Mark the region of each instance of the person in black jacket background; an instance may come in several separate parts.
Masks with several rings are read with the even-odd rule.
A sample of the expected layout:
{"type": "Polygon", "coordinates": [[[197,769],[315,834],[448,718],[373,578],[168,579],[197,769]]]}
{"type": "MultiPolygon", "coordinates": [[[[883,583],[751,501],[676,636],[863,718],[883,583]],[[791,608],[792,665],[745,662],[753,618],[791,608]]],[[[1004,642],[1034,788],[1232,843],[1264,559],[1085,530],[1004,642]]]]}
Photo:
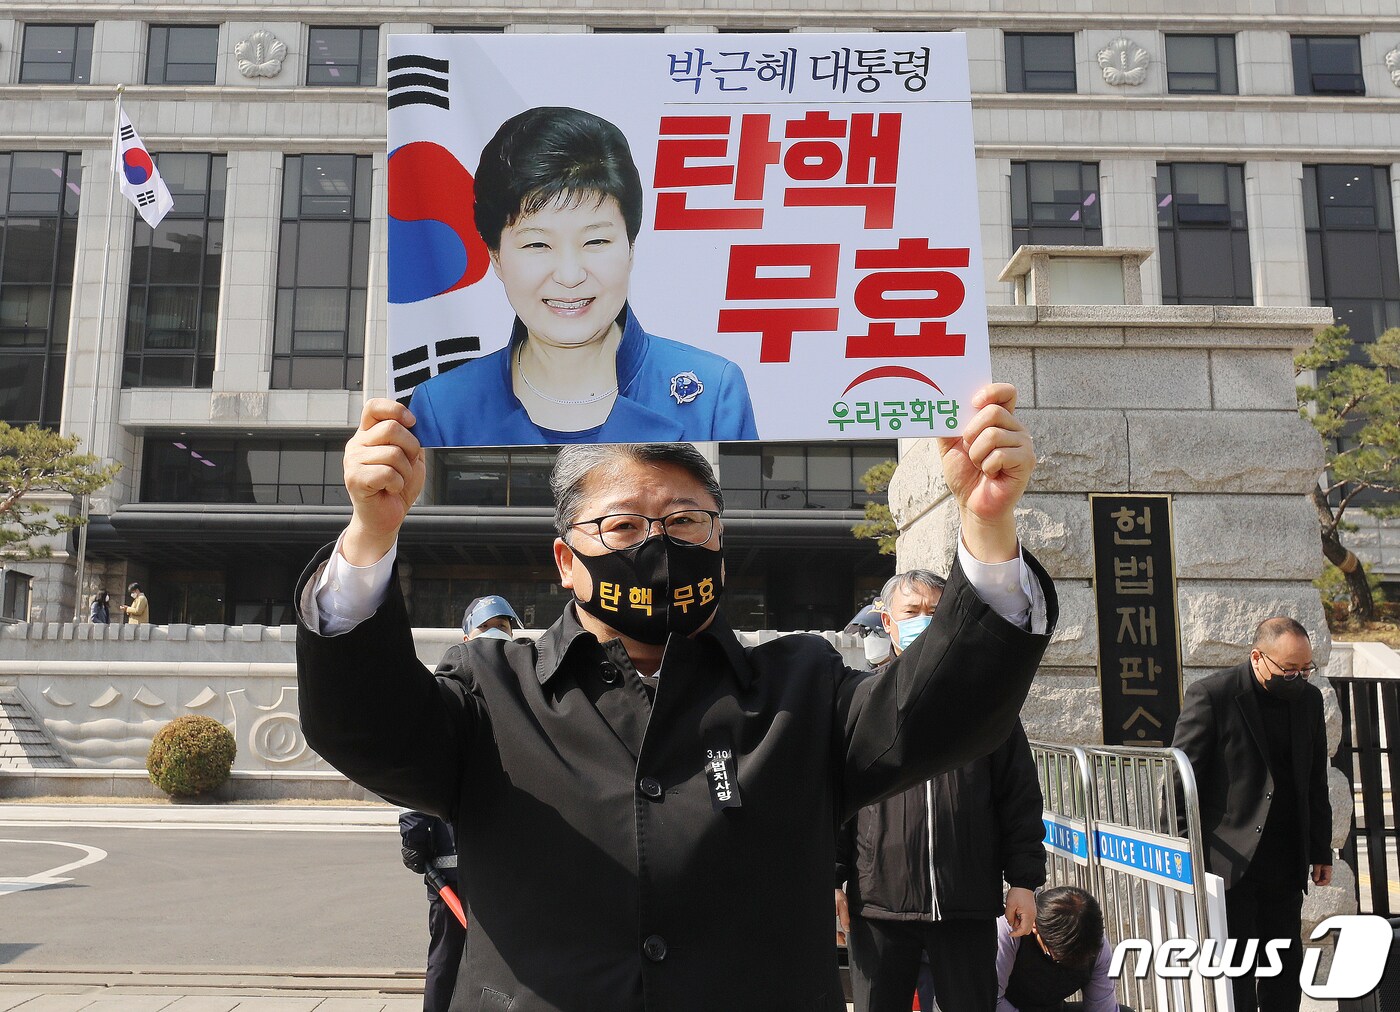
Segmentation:
{"type": "MultiPolygon", "coordinates": [[[[992,1012],[996,1004],[997,917],[1004,915],[1015,936],[1028,935],[1035,923],[1034,892],[1046,879],[1042,815],[1043,801],[1027,737],[1018,720],[1010,736],[990,754],[862,810],[843,830],[836,871],[838,918],[843,900],[841,885],[846,883],[847,935],[856,1012],[907,1012],[923,954],[927,955],[939,1007],[950,1012],[992,1012]],[[1003,879],[1011,886],[1003,900],[1003,879]]],[[[927,570],[913,570],[892,577],[880,596],[886,604],[885,622],[897,655],[927,626],[941,597],[945,581],[927,570]]]]}
{"type": "Polygon", "coordinates": [[[1233,980],[1235,1012],[1295,1012],[1300,1008],[1301,905],[1308,882],[1324,887],[1332,880],[1331,809],[1327,785],[1328,756],[1321,691],[1307,680],[1316,669],[1307,630],[1293,618],[1273,617],[1259,624],[1248,661],[1203,678],[1187,688],[1172,743],[1189,757],[1196,781],[1207,870],[1224,878],[1229,937],[1236,940],[1286,938],[1292,943],[1281,953],[1285,967],[1277,976],[1258,978],[1249,973],[1233,980]]]}

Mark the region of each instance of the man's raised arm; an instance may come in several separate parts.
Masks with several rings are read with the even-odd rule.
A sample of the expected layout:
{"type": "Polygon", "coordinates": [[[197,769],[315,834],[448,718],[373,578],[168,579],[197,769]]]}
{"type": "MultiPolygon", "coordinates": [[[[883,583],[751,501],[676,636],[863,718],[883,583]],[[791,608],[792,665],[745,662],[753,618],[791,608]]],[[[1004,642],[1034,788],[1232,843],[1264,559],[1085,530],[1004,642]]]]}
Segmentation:
{"type": "Polygon", "coordinates": [[[436,679],[417,659],[404,602],[392,580],[394,551],[399,531],[425,480],[424,453],[410,430],[412,415],[395,400],[375,399],[365,404],[359,429],[347,444],[344,459],[345,484],[353,507],[352,519],[334,547],[322,550],[302,578],[296,593],[299,623],[297,649],[300,715],[308,743],[335,767],[356,782],[393,801],[421,811],[450,818],[457,799],[464,751],[482,717],[479,701],[459,682],[436,679]]]}
{"type": "Polygon", "coordinates": [[[1014,514],[1035,466],[1035,450],[1029,432],[1015,415],[1016,391],[1010,384],[992,384],[979,391],[971,403],[979,410],[962,436],[938,440],[945,480],[959,507],[961,530],[960,558],[972,557],[977,566],[956,564],[930,626],[886,668],[870,678],[847,678],[838,694],[837,717],[845,768],[842,808],[850,812],[926,778],[991,752],[1010,735],[1057,618],[1057,601],[1049,575],[1019,547],[1014,514]],[[1013,584],[1030,587],[1024,611],[981,591],[979,580],[1006,568],[1016,574],[1013,584]]]}

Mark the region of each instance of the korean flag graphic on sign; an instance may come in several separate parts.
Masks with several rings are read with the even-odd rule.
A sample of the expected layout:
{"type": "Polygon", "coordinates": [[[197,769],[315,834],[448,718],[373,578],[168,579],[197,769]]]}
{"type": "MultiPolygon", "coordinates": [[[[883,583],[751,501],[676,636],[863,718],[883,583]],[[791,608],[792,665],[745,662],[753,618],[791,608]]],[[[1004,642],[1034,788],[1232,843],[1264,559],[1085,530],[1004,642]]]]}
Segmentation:
{"type": "Polygon", "coordinates": [[[173,207],[173,199],[154,162],[124,111],[119,114],[118,131],[114,149],[115,169],[121,193],[134,205],[148,225],[154,228],[173,207]]]}

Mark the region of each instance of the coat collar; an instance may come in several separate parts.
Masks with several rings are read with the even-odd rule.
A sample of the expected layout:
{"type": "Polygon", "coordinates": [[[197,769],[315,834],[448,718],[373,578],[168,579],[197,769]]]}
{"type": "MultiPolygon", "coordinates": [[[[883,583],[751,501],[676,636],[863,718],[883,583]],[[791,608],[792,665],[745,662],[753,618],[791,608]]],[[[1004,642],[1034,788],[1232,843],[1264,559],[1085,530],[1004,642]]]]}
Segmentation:
{"type": "MultiPolygon", "coordinates": [[[[584,629],[578,621],[575,603],[570,602],[559,619],[540,636],[537,642],[536,675],[541,685],[546,684],[563,665],[572,653],[598,652],[600,645],[595,635],[584,629]]],[[[691,639],[696,646],[711,644],[715,646],[743,689],[751,688],[756,676],[743,647],[722,616],[717,614],[705,631],[691,639]]],[[[691,644],[683,644],[680,649],[687,650],[691,644]]],[[[673,651],[668,642],[667,655],[673,651]]]]}

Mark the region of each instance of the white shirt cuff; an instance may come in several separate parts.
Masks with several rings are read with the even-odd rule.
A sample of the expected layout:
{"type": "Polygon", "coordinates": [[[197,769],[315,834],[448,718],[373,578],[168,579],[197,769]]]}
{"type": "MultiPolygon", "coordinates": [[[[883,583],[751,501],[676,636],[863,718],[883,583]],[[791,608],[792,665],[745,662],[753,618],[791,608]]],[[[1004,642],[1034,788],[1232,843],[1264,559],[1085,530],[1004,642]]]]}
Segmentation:
{"type": "Polygon", "coordinates": [[[1025,561],[1023,551],[1018,544],[1018,558],[995,564],[984,563],[975,559],[959,537],[958,548],[958,561],[969,583],[985,603],[1010,623],[1036,634],[1044,634],[1048,626],[1047,608],[1042,588],[1025,561]]]}
{"type": "Polygon", "coordinates": [[[374,614],[385,600],[397,552],[397,543],[393,545],[381,559],[369,566],[359,567],[350,564],[341,553],[342,533],[331,556],[321,567],[315,578],[306,584],[299,606],[302,621],[309,628],[318,630],[323,636],[331,637],[347,633],[374,614]]]}

